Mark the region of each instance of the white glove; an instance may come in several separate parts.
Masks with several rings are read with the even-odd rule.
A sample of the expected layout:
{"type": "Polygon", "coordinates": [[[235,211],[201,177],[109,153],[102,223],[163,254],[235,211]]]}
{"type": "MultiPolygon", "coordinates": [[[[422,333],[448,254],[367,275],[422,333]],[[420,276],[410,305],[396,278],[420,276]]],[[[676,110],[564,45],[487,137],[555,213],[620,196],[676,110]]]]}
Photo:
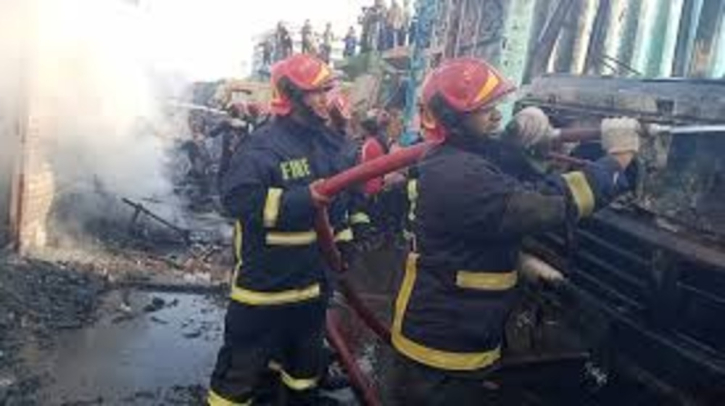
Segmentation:
{"type": "Polygon", "coordinates": [[[559,135],[559,131],[554,129],[551,125],[549,119],[543,111],[536,107],[527,107],[516,114],[513,119],[514,129],[514,134],[510,135],[515,139],[517,144],[525,148],[529,148],[543,144],[548,144],[559,135]]]}
{"type": "Polygon", "coordinates": [[[619,118],[612,118],[603,120],[601,125],[602,137],[602,146],[605,151],[610,154],[628,152],[635,153],[639,152],[640,146],[640,135],[642,128],[639,122],[635,119],[624,117],[619,118]]]}

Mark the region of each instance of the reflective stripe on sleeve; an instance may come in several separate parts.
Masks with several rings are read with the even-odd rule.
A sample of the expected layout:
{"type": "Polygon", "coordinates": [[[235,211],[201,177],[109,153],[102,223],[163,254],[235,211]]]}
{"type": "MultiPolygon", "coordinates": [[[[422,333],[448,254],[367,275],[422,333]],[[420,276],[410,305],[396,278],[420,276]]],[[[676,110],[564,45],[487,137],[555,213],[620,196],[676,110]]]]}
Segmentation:
{"type": "Polygon", "coordinates": [[[562,176],[570,190],[574,201],[578,210],[578,217],[581,219],[589,216],[594,212],[595,204],[595,197],[590,185],[584,173],[579,171],[562,175],[562,176]]]}

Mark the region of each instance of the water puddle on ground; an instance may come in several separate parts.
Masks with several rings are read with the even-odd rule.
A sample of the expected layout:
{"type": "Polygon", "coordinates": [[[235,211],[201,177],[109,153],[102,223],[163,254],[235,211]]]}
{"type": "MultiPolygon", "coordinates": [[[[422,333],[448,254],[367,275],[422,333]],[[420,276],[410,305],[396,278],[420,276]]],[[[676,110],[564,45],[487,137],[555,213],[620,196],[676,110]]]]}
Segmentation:
{"type": "Polygon", "coordinates": [[[41,388],[40,404],[47,405],[71,404],[76,405],[109,404],[149,405],[170,404],[197,404],[204,391],[222,340],[224,307],[219,301],[202,295],[136,292],[125,295],[131,311],[121,305],[120,292],[110,293],[107,313],[93,326],[81,330],[59,332],[58,343],[51,351],[29,345],[23,356],[30,365],[38,365],[49,379],[41,388]]]}

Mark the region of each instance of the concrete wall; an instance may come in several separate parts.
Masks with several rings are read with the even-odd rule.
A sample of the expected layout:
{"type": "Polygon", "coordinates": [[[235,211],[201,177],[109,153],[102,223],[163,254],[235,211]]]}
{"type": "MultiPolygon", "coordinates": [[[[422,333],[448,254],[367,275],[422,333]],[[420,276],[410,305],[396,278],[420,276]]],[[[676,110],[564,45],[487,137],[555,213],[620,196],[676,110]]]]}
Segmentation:
{"type": "Polygon", "coordinates": [[[0,247],[3,247],[9,243],[11,234],[10,219],[13,185],[14,161],[16,154],[12,152],[11,144],[15,135],[12,115],[7,109],[0,107],[0,145],[2,145],[2,152],[0,152],[0,247]]]}
{"type": "Polygon", "coordinates": [[[48,220],[55,193],[55,185],[53,172],[50,164],[48,155],[53,133],[48,121],[39,116],[34,115],[32,111],[27,115],[24,131],[25,141],[21,151],[23,155],[20,200],[19,238],[18,247],[22,254],[34,249],[47,245],[47,233],[48,220]]]}

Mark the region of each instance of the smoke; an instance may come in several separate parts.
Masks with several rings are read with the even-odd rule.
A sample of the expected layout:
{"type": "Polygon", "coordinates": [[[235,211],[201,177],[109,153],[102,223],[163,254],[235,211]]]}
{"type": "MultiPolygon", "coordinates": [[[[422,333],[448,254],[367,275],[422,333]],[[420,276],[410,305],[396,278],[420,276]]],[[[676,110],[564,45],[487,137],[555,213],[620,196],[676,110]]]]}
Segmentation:
{"type": "MultiPolygon", "coordinates": [[[[180,216],[168,170],[170,134],[160,134],[168,126],[162,113],[164,94],[160,93],[153,52],[149,45],[154,30],[141,9],[127,0],[4,0],[0,6],[0,62],[17,62],[0,64],[0,90],[5,90],[14,83],[20,83],[23,88],[0,94],[0,108],[6,113],[19,94],[25,97],[28,116],[39,122],[44,154],[52,170],[56,188],[54,206],[62,205],[66,223],[81,224],[91,218],[117,216],[119,220],[128,221],[128,211],[120,203],[121,196],[136,200],[152,198],[167,203],[155,209],[159,214],[172,218],[180,216]]],[[[8,137],[2,137],[0,149],[6,151],[11,143],[8,137]]]]}

